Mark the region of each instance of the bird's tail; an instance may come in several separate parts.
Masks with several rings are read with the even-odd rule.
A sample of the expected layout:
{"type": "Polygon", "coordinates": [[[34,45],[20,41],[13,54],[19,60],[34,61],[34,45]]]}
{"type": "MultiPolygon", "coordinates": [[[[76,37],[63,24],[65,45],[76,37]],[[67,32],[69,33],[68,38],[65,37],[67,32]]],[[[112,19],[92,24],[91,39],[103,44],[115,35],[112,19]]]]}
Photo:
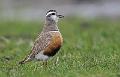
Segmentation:
{"type": "Polygon", "coordinates": [[[27,62],[31,61],[31,60],[30,56],[28,56],[23,60],[18,63],[21,64],[25,64],[27,62]]]}

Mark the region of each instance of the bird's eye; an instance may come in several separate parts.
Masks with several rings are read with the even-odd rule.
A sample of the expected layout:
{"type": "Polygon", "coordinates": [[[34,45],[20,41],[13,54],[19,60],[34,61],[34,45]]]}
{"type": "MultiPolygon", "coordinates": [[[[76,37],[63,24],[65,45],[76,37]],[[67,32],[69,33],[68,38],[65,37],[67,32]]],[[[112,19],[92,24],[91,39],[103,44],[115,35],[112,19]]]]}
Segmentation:
{"type": "Polygon", "coordinates": [[[52,15],[55,15],[55,13],[52,13],[52,15]]]}

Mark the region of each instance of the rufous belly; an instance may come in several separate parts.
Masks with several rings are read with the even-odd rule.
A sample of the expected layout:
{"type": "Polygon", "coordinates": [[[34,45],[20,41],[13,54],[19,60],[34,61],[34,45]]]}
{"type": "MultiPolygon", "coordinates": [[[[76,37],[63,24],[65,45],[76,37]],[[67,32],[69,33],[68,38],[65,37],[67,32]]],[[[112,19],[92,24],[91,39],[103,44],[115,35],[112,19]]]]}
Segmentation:
{"type": "Polygon", "coordinates": [[[52,38],[49,45],[46,47],[43,54],[49,56],[53,56],[58,52],[62,45],[63,41],[63,39],[60,33],[61,32],[52,32],[52,38]]]}

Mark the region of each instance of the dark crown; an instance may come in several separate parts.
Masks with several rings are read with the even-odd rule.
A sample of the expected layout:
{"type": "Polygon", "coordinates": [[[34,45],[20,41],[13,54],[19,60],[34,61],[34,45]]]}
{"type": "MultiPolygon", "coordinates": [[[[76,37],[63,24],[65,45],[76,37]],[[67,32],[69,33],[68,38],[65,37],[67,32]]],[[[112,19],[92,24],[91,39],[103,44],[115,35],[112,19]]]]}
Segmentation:
{"type": "Polygon", "coordinates": [[[48,10],[46,14],[50,12],[56,12],[56,10],[49,10],[49,12],[48,10]]]}

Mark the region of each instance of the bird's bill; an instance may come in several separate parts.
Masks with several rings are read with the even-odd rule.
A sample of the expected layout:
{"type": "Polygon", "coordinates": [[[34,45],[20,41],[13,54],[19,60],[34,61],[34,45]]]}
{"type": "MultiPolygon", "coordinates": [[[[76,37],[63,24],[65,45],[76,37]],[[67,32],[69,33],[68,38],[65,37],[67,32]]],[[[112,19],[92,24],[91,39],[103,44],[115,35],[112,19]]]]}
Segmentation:
{"type": "Polygon", "coordinates": [[[61,15],[56,15],[60,18],[63,18],[65,16],[61,15]]]}

